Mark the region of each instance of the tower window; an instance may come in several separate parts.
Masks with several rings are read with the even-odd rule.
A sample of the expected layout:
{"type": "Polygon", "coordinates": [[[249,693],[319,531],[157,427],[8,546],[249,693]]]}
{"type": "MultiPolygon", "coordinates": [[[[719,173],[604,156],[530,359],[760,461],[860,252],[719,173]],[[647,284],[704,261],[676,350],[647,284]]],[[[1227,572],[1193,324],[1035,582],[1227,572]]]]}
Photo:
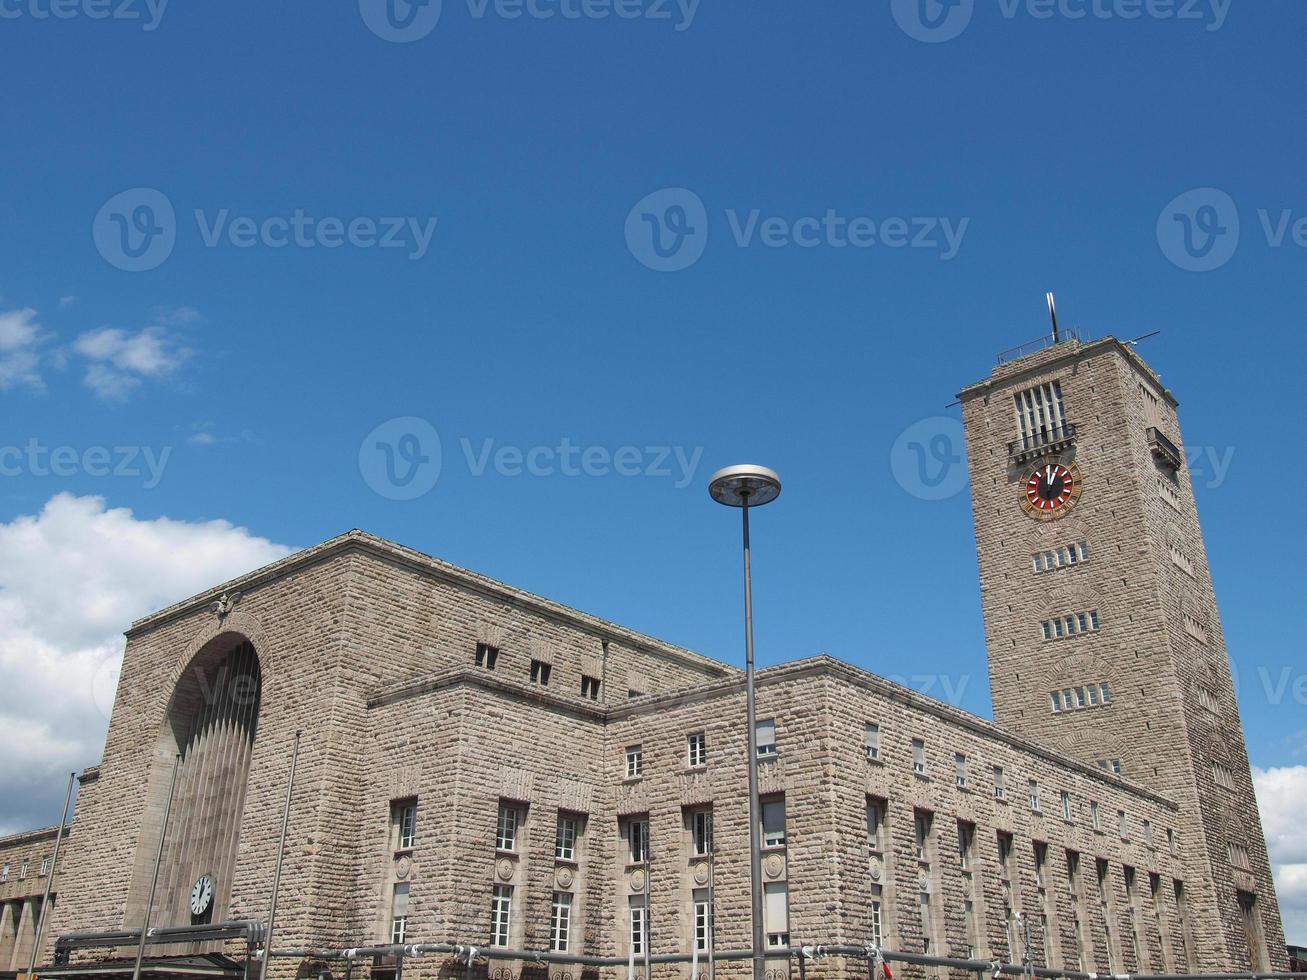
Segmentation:
{"type": "Polygon", "coordinates": [[[705,856],[711,854],[713,850],[713,817],[711,807],[691,811],[690,817],[693,852],[695,856],[705,856]]]}
{"type": "Polygon", "coordinates": [[[880,754],[880,746],[879,729],[878,725],[869,722],[865,727],[865,743],[866,755],[869,760],[879,760],[880,754]]]}
{"type": "Polygon", "coordinates": [[[536,659],[532,659],[530,667],[530,679],[532,683],[541,686],[548,686],[549,684],[552,671],[552,665],[536,659]]]}
{"type": "Polygon", "coordinates": [[[491,946],[508,946],[510,941],[511,905],[513,890],[513,885],[495,885],[493,890],[491,916],[492,923],[491,946]]]}
{"type": "Polygon", "coordinates": [[[1045,641],[1072,637],[1077,635],[1099,631],[1100,621],[1097,609],[1087,611],[1067,614],[1043,621],[1041,625],[1042,636],[1045,641]]]}
{"type": "Polygon", "coordinates": [[[495,669],[498,657],[500,652],[498,648],[485,643],[477,643],[475,651],[475,660],[476,666],[492,670],[495,669]]]}
{"type": "Polygon", "coordinates": [[[876,797],[869,797],[867,803],[867,825],[869,850],[874,853],[880,852],[886,843],[885,832],[886,801],[876,797]]]}
{"type": "Polygon", "coordinates": [[[508,804],[500,803],[497,822],[496,845],[498,850],[511,852],[516,850],[517,835],[520,816],[520,810],[516,807],[508,804]]]}
{"type": "Polygon", "coordinates": [[[927,770],[926,762],[925,745],[923,739],[913,739],[911,744],[912,746],[912,752],[913,772],[917,775],[925,775],[927,770]]]}
{"type": "Polygon", "coordinates": [[[581,697],[591,700],[598,700],[600,695],[601,683],[599,678],[589,675],[583,674],[581,680],[581,697]]]}
{"type": "Polygon", "coordinates": [[[687,738],[687,761],[689,768],[700,768],[707,766],[706,741],[706,735],[702,732],[690,734],[687,738]]]}
{"type": "Polygon", "coordinates": [[[1053,381],[1021,391],[1014,396],[1018,428],[1023,449],[1033,449],[1066,436],[1067,428],[1060,382],[1053,381]]]}
{"type": "Polygon", "coordinates": [[[398,850],[406,850],[415,847],[416,827],[416,815],[417,805],[415,799],[409,799],[392,803],[391,807],[394,847],[398,850]]]}
{"type": "Polygon", "coordinates": [[[641,778],[643,771],[642,745],[634,745],[626,747],[625,754],[625,771],[627,779],[641,778]]]}

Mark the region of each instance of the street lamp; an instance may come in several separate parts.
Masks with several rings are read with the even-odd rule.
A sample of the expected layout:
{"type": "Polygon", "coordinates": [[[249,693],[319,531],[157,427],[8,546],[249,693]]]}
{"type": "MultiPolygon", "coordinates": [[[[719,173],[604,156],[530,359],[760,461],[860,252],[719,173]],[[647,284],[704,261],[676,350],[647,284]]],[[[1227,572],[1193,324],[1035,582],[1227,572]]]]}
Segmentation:
{"type": "Polygon", "coordinates": [[[749,523],[749,509],[767,504],[779,497],[781,486],[780,478],[774,471],[758,465],[736,465],[719,470],[710,478],[709,493],[714,500],[724,505],[741,508],[743,521],[743,554],[745,597],[746,696],[748,781],[749,797],[751,890],[752,904],[752,951],[754,980],[765,980],[765,960],[763,933],[761,855],[761,827],[756,740],[756,726],[749,523]]]}

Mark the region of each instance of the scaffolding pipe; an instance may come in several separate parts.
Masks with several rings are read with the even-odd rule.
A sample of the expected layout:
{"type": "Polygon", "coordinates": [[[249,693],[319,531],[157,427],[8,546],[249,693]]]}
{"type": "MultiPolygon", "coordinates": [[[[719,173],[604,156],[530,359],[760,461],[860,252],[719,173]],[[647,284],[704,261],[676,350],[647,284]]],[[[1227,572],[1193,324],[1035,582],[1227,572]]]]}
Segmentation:
{"type": "MultiPolygon", "coordinates": [[[[603,967],[626,967],[628,960],[622,957],[523,950],[500,947],[477,947],[466,944],[423,943],[406,945],[382,945],[329,950],[306,948],[275,950],[270,955],[276,957],[352,961],[355,957],[386,956],[399,957],[432,954],[452,954],[463,956],[473,949],[475,956],[493,960],[521,960],[535,963],[603,967]]],[[[1307,980],[1307,973],[1242,971],[1225,973],[1177,974],[1106,974],[1028,967],[1023,963],[1000,963],[996,965],[999,974],[1017,977],[1033,975],[1048,980],[1307,980]]],[[[965,959],[880,950],[878,955],[885,961],[921,966],[940,967],[981,974],[993,974],[996,964],[993,960],[965,959]]],[[[827,944],[802,947],[784,947],[762,951],[762,958],[770,960],[806,959],[805,949],[810,951],[812,959],[834,956],[872,959],[865,945],[827,944]]],[[[692,953],[650,954],[649,963],[656,964],[690,963],[692,953]]],[[[716,951],[716,957],[724,961],[750,961],[756,959],[753,949],[716,951]]]]}
{"type": "Polygon", "coordinates": [[[158,882],[167,833],[173,804],[177,778],[182,758],[179,752],[175,757],[173,770],[170,779],[169,791],[154,865],[153,874],[143,918],[132,974],[132,980],[140,980],[141,969],[147,938],[150,932],[150,923],[158,882]]]}
{"type": "Polygon", "coordinates": [[[273,879],[267,927],[265,935],[265,952],[260,963],[260,980],[266,980],[270,957],[266,952],[271,948],[285,849],[300,743],[302,732],[297,729],[294,739],[285,799],[276,866],[273,879]]]}
{"type": "Polygon", "coordinates": [[[57,872],[60,849],[67,823],[67,813],[73,790],[76,772],[70,774],[49,871],[47,875],[42,902],[38,916],[37,925],[27,973],[28,980],[33,976],[39,952],[55,876],[57,872]]]}

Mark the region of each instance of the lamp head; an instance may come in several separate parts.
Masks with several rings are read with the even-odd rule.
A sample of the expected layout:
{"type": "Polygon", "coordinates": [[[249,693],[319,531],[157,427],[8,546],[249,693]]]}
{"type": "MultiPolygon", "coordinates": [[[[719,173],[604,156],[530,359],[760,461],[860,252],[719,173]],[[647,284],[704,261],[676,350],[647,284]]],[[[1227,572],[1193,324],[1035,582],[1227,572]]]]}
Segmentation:
{"type": "Polygon", "coordinates": [[[772,469],[752,464],[728,466],[718,471],[710,478],[709,489],[710,496],[717,502],[728,506],[743,507],[746,503],[750,507],[761,506],[776,499],[782,490],[779,476],[772,469]]]}

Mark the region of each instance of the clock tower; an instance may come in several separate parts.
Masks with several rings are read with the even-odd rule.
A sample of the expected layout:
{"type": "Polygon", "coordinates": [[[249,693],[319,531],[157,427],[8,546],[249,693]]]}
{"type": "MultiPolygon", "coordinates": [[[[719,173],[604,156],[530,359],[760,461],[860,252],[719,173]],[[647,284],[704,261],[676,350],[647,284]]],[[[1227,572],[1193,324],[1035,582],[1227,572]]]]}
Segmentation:
{"type": "MultiPolygon", "coordinates": [[[[1137,826],[1127,813],[1125,836],[1148,847],[1176,847],[1188,877],[1177,885],[1194,926],[1193,970],[1220,970],[1237,963],[1256,969],[1285,969],[1284,939],[1232,679],[1172,393],[1130,345],[1111,338],[1085,342],[1066,332],[1002,355],[990,377],[961,391],[994,715],[999,725],[1152,789],[1180,806],[1174,843],[1157,828],[1137,826]]],[[[1104,821],[1113,835],[1119,831],[1117,814],[1104,821]]]]}

